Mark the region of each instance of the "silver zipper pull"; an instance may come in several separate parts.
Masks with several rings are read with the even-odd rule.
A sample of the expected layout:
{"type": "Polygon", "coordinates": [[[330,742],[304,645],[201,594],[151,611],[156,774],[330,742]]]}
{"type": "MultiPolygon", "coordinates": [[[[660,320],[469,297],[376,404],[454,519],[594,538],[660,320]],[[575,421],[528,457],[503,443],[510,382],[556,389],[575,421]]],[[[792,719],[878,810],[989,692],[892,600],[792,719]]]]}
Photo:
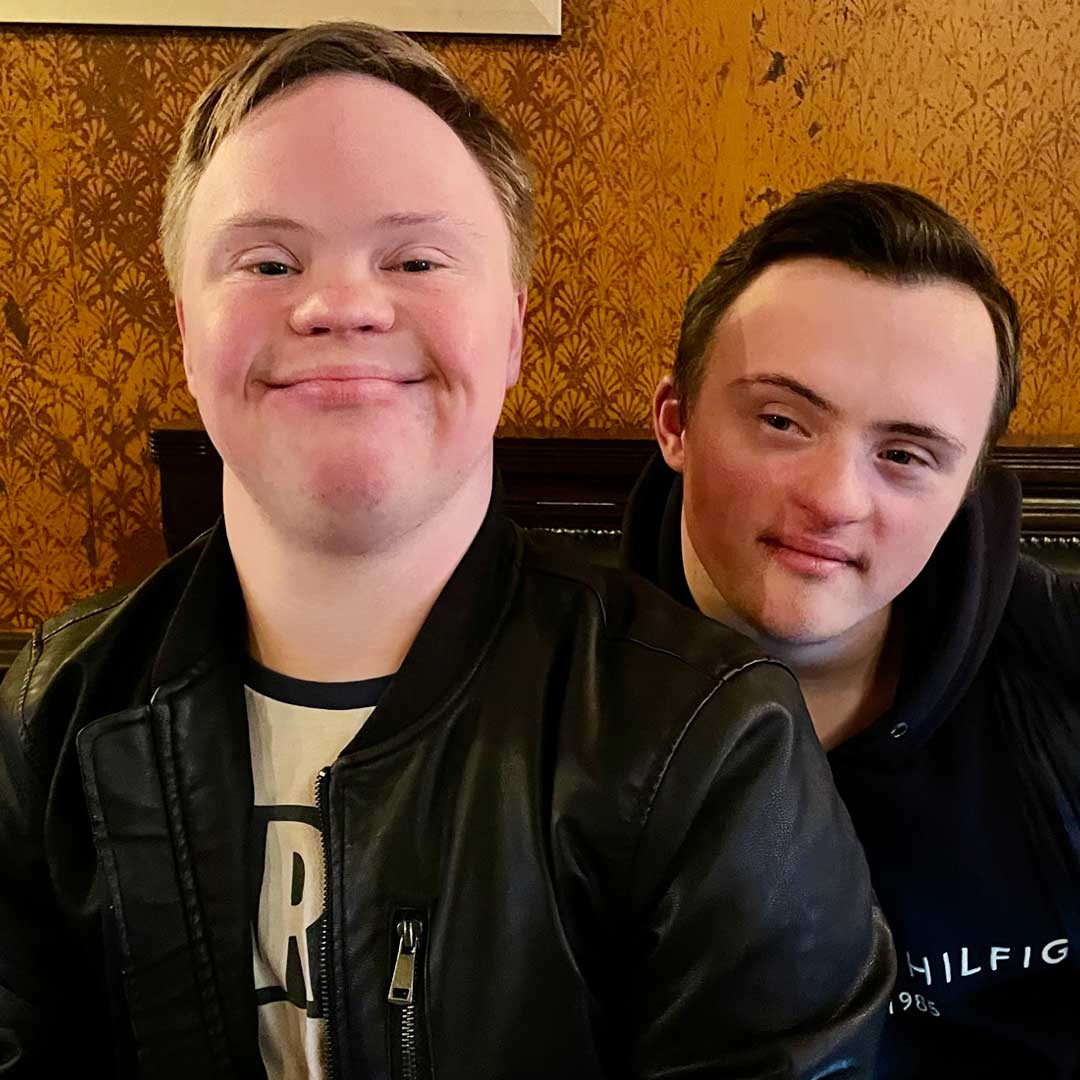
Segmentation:
{"type": "Polygon", "coordinates": [[[414,998],[415,976],[415,962],[422,932],[422,925],[419,920],[409,919],[398,922],[396,929],[399,939],[399,945],[388,997],[388,1002],[399,1005],[412,1005],[414,998]]]}

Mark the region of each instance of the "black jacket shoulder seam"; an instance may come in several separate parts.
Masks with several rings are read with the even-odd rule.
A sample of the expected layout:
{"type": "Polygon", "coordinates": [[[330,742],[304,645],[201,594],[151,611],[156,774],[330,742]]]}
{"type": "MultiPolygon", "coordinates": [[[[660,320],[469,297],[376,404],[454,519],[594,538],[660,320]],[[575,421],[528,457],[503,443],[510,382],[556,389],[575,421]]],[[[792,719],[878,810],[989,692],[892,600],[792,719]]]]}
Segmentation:
{"type": "Polygon", "coordinates": [[[29,720],[26,709],[30,686],[37,667],[44,654],[45,646],[55,635],[87,619],[109,612],[121,604],[126,598],[126,594],[109,603],[72,617],[45,633],[40,625],[33,633],[30,644],[31,652],[20,688],[18,707],[20,740],[25,744],[28,738],[29,720]]]}
{"type": "Polygon", "coordinates": [[[784,666],[767,657],[760,657],[745,662],[723,673],[694,710],[673,741],[649,793],[641,820],[641,832],[643,833],[670,765],[686,735],[703,709],[724,686],[738,675],[751,668],[766,664],[787,670],[784,666]]]}
{"type": "Polygon", "coordinates": [[[681,663],[687,668],[706,678],[713,680],[715,684],[710,695],[730,678],[751,667],[762,664],[768,664],[788,671],[786,665],[780,661],[764,655],[737,662],[720,672],[713,668],[702,667],[679,652],[643,640],[628,634],[618,639],[628,642],[655,653],[668,656],[681,663]]]}
{"type": "Polygon", "coordinates": [[[687,734],[701,712],[732,679],[751,668],[766,664],[788,671],[786,666],[768,657],[759,657],[746,662],[725,672],[702,699],[681,729],[671,745],[644,802],[644,806],[639,816],[638,830],[633,853],[627,866],[627,879],[631,880],[635,873],[648,824],[661,788],[665,780],[671,764],[687,734]]]}
{"type": "MultiPolygon", "coordinates": [[[[701,675],[712,680],[720,680],[717,686],[728,678],[749,667],[761,663],[769,663],[788,671],[786,665],[770,657],[761,656],[742,662],[718,675],[715,669],[702,667],[681,653],[657,644],[645,641],[630,634],[624,634],[611,638],[629,643],[658,654],[668,656],[701,675]]],[[[571,584],[579,586],[591,594],[599,607],[605,635],[609,635],[610,629],[602,596],[590,582],[559,571],[541,567],[531,567],[536,573],[557,578],[571,584]]]]}
{"type": "Polygon", "coordinates": [[[541,566],[530,566],[526,564],[524,568],[526,572],[530,571],[547,576],[557,578],[571,584],[581,587],[593,595],[600,610],[602,624],[606,633],[608,629],[608,623],[605,605],[599,591],[589,582],[561,571],[541,566]]]}
{"type": "Polygon", "coordinates": [[[86,612],[81,613],[70,618],[41,636],[43,644],[62,631],[88,618],[103,614],[117,607],[127,599],[127,594],[109,603],[86,612]]]}
{"type": "Polygon", "coordinates": [[[33,674],[41,655],[41,651],[44,639],[37,628],[32,635],[30,645],[31,649],[26,671],[24,675],[20,689],[18,711],[19,709],[19,732],[20,740],[25,742],[26,736],[26,703],[33,674]]]}

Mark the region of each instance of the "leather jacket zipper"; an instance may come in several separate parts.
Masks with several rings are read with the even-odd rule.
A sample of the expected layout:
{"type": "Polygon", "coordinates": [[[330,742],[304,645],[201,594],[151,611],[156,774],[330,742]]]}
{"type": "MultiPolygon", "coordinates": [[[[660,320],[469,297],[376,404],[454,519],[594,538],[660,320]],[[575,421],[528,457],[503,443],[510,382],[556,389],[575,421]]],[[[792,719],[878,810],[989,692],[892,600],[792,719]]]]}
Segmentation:
{"type": "Polygon", "coordinates": [[[323,864],[323,919],[320,937],[320,973],[318,990],[325,1027],[325,1044],[324,1067],[326,1080],[333,1080],[335,1073],[334,1035],[331,1006],[331,969],[329,951],[331,919],[331,902],[329,843],[329,815],[325,802],[325,788],[330,772],[330,767],[324,767],[317,776],[315,798],[321,826],[321,840],[323,864]]]}
{"type": "Polygon", "coordinates": [[[394,926],[397,942],[397,952],[387,999],[390,1006],[390,1043],[392,1076],[397,1080],[428,1080],[432,1076],[426,1046],[422,949],[424,941],[424,922],[416,912],[399,913],[394,926]]]}

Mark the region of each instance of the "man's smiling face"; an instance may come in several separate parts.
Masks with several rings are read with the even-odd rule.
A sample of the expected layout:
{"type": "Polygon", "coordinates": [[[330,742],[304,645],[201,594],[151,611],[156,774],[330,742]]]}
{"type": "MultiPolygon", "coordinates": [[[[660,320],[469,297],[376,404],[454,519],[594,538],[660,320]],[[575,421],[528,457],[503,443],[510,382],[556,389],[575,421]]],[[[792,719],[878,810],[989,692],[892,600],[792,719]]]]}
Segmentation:
{"type": "Polygon", "coordinates": [[[669,464],[684,475],[684,528],[693,559],[708,578],[718,607],[757,637],[787,644],[823,643],[842,637],[885,609],[921,571],[963,499],[988,428],[997,379],[996,338],[983,301],[969,288],[945,281],[906,285],[873,277],[829,260],[805,257],[769,266],[737,299],[718,324],[708,346],[704,378],[684,429],[677,408],[658,399],[657,433],[669,464]]]}
{"type": "Polygon", "coordinates": [[[404,91],[365,75],[320,75],[266,101],[223,141],[200,178],[189,211],[178,305],[188,378],[207,430],[239,486],[270,520],[309,535],[337,532],[346,546],[400,533],[433,515],[464,483],[490,473],[491,441],[507,387],[517,379],[525,292],[514,284],[509,230],[489,179],[452,130],[424,104],[404,91]]]}

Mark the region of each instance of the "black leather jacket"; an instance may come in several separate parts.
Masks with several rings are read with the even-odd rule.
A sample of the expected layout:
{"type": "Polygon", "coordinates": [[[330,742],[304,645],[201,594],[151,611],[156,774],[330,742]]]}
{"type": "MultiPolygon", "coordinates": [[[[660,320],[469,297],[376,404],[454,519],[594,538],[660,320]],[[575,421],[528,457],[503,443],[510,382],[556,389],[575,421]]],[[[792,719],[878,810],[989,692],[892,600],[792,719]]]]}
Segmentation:
{"type": "MultiPolygon", "coordinates": [[[[324,980],[334,1076],[468,1078],[865,1076],[894,970],[889,934],[872,900],[866,867],[791,676],[736,635],[687,613],[643,581],[578,564],[535,544],[493,511],[451,579],[376,712],[320,781],[328,880],[324,980]],[[411,1013],[387,1000],[402,921],[418,930],[411,1013]]],[[[122,599],[89,602],[44,625],[9,672],[0,708],[0,1075],[141,1075],[156,1080],[264,1075],[257,1044],[246,846],[253,795],[240,665],[244,651],[243,607],[223,528],[219,526],[122,599]]]]}

